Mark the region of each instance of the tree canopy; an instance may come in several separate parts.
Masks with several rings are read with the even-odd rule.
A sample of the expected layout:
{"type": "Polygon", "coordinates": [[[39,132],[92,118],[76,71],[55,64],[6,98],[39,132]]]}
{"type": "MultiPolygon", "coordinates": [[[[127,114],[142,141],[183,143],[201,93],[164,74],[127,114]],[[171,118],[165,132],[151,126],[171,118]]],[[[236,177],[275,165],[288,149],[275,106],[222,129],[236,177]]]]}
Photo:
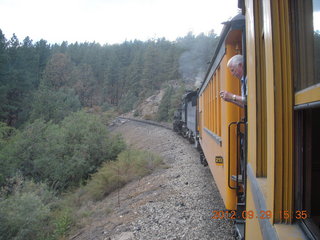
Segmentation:
{"type": "MultiPolygon", "coordinates": [[[[168,41],[164,38],[145,41],[126,41],[121,44],[107,45],[101,45],[97,43],[73,43],[49,44],[44,39],[34,43],[28,36],[21,42],[14,34],[8,41],[0,29],[0,121],[5,122],[11,126],[19,126],[29,120],[41,117],[39,112],[46,112],[45,108],[53,110],[53,115],[58,115],[58,109],[54,110],[53,104],[58,108],[59,104],[62,108],[78,110],[78,100],[82,107],[87,107],[107,105],[112,106],[121,111],[129,111],[141,100],[151,95],[155,90],[159,90],[169,80],[192,81],[204,75],[206,68],[218,39],[212,31],[209,35],[201,34],[196,36],[191,33],[173,42],[168,41]],[[43,99],[46,94],[48,99],[43,99]]],[[[44,120],[49,120],[48,116],[43,116],[44,120]]]]}

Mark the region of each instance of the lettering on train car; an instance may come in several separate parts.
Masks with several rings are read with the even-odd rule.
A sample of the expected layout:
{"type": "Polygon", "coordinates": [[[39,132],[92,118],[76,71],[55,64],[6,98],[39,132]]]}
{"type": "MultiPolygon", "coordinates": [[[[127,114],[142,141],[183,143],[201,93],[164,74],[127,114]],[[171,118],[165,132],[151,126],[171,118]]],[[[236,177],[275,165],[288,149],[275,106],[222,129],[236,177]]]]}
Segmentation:
{"type": "Polygon", "coordinates": [[[223,157],[221,156],[216,156],[215,159],[215,163],[218,165],[223,165],[223,157]]]}

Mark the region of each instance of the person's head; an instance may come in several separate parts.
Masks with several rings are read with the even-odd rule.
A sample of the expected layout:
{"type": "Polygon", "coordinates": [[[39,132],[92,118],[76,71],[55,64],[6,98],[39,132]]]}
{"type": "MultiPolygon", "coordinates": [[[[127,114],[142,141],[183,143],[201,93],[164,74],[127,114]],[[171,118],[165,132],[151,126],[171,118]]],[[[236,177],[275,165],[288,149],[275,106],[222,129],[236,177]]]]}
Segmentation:
{"type": "Polygon", "coordinates": [[[227,66],[230,70],[233,76],[238,77],[236,78],[241,79],[243,76],[243,56],[241,55],[236,55],[229,59],[227,66]]]}

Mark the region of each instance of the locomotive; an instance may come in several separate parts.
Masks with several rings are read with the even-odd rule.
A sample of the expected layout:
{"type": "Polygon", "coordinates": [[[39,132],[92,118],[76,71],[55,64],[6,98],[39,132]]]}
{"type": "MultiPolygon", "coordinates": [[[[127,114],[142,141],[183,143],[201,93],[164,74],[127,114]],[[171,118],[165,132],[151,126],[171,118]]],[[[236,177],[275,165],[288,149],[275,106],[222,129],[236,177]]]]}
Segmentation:
{"type": "Polygon", "coordinates": [[[226,208],[221,210],[214,218],[228,218],[234,221],[236,228],[235,234],[238,239],[320,239],[320,191],[317,191],[317,183],[320,179],[320,149],[316,140],[320,137],[320,29],[319,24],[320,0],[285,0],[281,1],[271,0],[238,0],[238,6],[241,13],[225,23],[218,44],[205,77],[200,88],[185,95],[180,109],[175,117],[176,130],[194,142],[201,153],[201,160],[205,159],[214,178],[226,208]],[[233,76],[227,66],[228,59],[237,54],[244,55],[244,74],[247,78],[247,105],[243,108],[222,100],[219,95],[222,90],[241,95],[241,82],[233,76]]]}
{"type": "Polygon", "coordinates": [[[197,130],[196,119],[197,94],[197,91],[187,91],[184,95],[182,99],[182,103],[180,108],[175,111],[173,121],[173,130],[179,133],[190,141],[190,143],[196,143],[196,134],[197,130]]]}

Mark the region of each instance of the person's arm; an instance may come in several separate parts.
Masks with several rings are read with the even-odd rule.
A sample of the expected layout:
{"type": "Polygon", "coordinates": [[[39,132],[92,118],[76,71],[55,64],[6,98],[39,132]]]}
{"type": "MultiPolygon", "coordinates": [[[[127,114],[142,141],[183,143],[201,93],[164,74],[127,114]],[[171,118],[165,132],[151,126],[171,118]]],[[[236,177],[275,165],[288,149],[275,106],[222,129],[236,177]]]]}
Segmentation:
{"type": "Polygon", "coordinates": [[[228,102],[230,102],[236,104],[238,106],[243,108],[244,107],[246,103],[246,99],[244,97],[237,95],[231,93],[226,91],[221,91],[220,93],[220,97],[224,100],[228,102]]]}

